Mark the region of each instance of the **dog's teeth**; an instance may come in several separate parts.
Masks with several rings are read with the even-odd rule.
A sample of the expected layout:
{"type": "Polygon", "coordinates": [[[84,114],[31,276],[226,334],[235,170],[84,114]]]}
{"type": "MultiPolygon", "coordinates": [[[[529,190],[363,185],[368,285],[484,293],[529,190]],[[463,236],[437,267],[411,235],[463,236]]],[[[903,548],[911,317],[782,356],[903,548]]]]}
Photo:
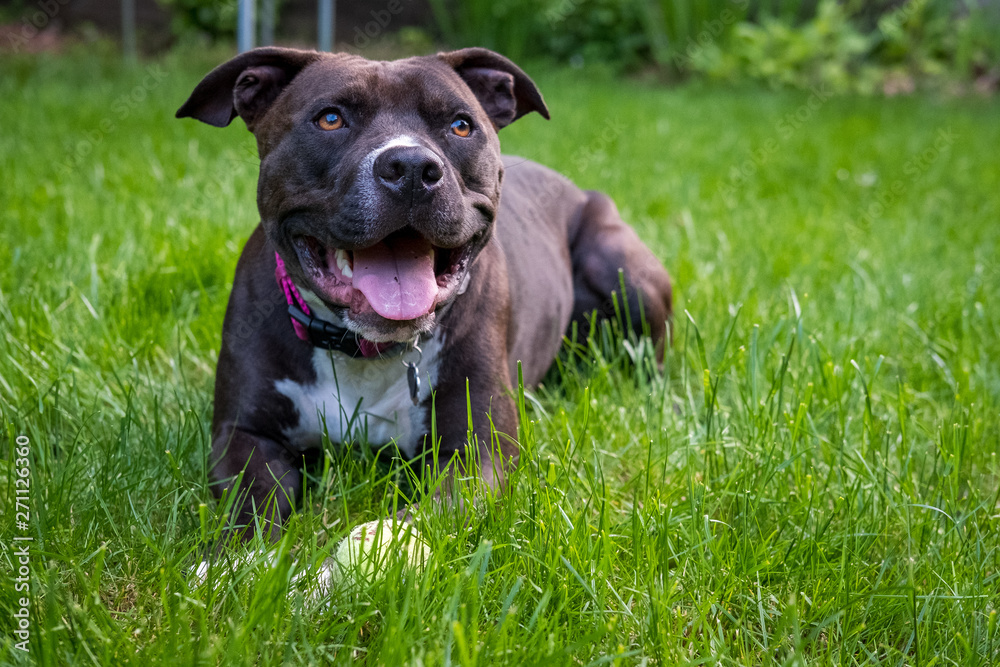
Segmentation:
{"type": "Polygon", "coordinates": [[[353,277],[353,273],[350,261],[346,251],[342,249],[337,249],[335,257],[337,265],[344,277],[349,278],[353,277]]]}

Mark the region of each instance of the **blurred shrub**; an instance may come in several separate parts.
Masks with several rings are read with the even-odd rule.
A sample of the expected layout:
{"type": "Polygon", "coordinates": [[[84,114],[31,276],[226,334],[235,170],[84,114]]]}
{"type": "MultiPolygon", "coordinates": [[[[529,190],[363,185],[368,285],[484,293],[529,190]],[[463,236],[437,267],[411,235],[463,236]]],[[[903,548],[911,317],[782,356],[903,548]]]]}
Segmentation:
{"type": "Polygon", "coordinates": [[[749,78],[766,82],[772,85],[805,88],[822,86],[837,92],[843,92],[856,87],[856,81],[871,89],[873,83],[870,77],[860,77],[865,55],[870,51],[873,38],[860,33],[850,20],[844,7],[833,0],[822,0],[819,4],[815,16],[798,27],[776,18],[765,17],[759,24],[743,22],[736,26],[726,43],[714,42],[696,52],[689,61],[691,69],[712,77],[732,80],[749,78]]]}
{"type": "Polygon", "coordinates": [[[548,53],[560,60],[575,63],[592,62],[606,63],[621,67],[632,68],[651,61],[653,56],[650,39],[646,31],[647,19],[647,9],[642,2],[625,0],[560,0],[551,5],[543,14],[545,34],[542,44],[548,53]]]}
{"type": "Polygon", "coordinates": [[[553,57],[563,63],[598,62],[626,68],[652,61],[650,40],[645,30],[647,23],[645,16],[647,9],[645,0],[430,0],[435,22],[444,40],[451,46],[483,46],[497,50],[514,59],[536,56],[553,57]]]}
{"type": "Polygon", "coordinates": [[[653,47],[653,52],[659,64],[671,68],[674,73],[686,73],[692,70],[692,60],[703,56],[704,50],[715,50],[728,43],[735,28],[748,19],[750,6],[749,0],[705,0],[701,2],[691,2],[672,0],[659,0],[649,4],[646,16],[646,32],[653,47]]]}
{"type": "Polygon", "coordinates": [[[543,56],[574,64],[600,62],[622,70],[652,64],[674,76],[695,75],[724,80],[753,79],[772,85],[805,88],[823,86],[832,91],[905,93],[919,86],[951,86],[977,79],[994,88],[1000,80],[1000,0],[841,0],[520,0],[429,0],[442,38],[453,46],[483,45],[515,58],[543,56]]]}
{"type": "Polygon", "coordinates": [[[545,52],[537,46],[543,34],[541,16],[556,0],[543,0],[537,2],[523,0],[429,0],[435,22],[444,40],[453,47],[481,46],[499,51],[514,59],[545,52]]]}
{"type": "Polygon", "coordinates": [[[157,0],[160,5],[170,11],[172,19],[172,30],[176,36],[183,38],[199,36],[206,36],[213,39],[234,37],[236,32],[238,0],[157,0]]]}
{"type": "MultiPolygon", "coordinates": [[[[669,0],[428,0],[439,38],[451,47],[486,46],[513,58],[547,57],[568,64],[601,64],[622,70],[653,66],[672,77],[693,75],[728,81],[751,79],[771,85],[804,88],[823,86],[832,91],[898,93],[925,87],[964,87],[971,81],[990,89],[1000,84],[1000,0],[669,0]]],[[[173,16],[174,32],[183,37],[192,34],[231,38],[236,26],[237,0],[158,0],[173,16]]],[[[425,33],[420,33],[420,48],[409,49],[425,53],[429,48],[425,33]]],[[[411,34],[401,31],[399,43],[407,43],[411,34]]]]}
{"type": "Polygon", "coordinates": [[[928,80],[937,80],[950,76],[961,79],[977,78],[1000,66],[1000,2],[979,2],[957,3],[940,0],[912,0],[884,14],[878,19],[873,59],[896,73],[902,72],[928,80]]]}

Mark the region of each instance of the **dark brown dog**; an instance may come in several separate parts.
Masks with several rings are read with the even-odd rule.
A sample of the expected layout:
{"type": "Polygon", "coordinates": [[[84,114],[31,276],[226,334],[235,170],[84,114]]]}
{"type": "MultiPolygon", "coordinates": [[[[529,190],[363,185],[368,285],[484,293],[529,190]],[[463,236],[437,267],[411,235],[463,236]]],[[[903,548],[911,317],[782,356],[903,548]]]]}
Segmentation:
{"type": "Polygon", "coordinates": [[[264,47],[243,54],[209,73],[178,112],[222,128],[239,115],[256,138],[261,162],[257,199],[261,220],[240,257],[224,326],[216,382],[212,456],[214,489],[220,495],[243,472],[236,522],[250,526],[273,494],[277,515],[270,528],[275,535],[301,491],[303,453],[319,447],[324,430],[334,442],[361,437],[375,447],[394,443],[406,458],[426,457],[434,450],[438,470],[465,468],[474,460],[485,483],[499,489],[517,458],[517,417],[512,390],[520,360],[526,385],[536,384],[550,366],[572,321],[585,322],[593,310],[606,317],[623,268],[631,321],[638,324],[641,313],[661,346],[671,312],[671,287],[667,273],[602,193],[581,191],[560,174],[520,158],[501,158],[497,131],[528,112],[549,113],[536,86],[513,62],[483,48],[377,63],[352,55],[264,47]],[[439,447],[429,443],[433,389],[439,447]],[[490,445],[490,423],[503,435],[499,448],[490,445]],[[475,423],[470,447],[467,414],[475,423]]]}

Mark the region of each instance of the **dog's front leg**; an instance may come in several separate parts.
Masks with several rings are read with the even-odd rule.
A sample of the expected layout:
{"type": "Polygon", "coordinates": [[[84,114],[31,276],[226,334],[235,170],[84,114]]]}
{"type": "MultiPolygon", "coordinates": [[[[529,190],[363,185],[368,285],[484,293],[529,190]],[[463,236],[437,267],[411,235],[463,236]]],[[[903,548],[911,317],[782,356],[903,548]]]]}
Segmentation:
{"type": "MultiPolygon", "coordinates": [[[[435,420],[438,443],[432,443],[429,432],[424,441],[423,461],[429,476],[439,476],[441,482],[434,495],[449,504],[448,497],[461,503],[461,486],[473,477],[477,478],[471,488],[497,496],[505,491],[510,473],[518,462],[518,415],[510,382],[505,341],[508,303],[504,292],[500,289],[495,300],[476,300],[478,290],[475,285],[470,289],[469,302],[458,304],[448,329],[449,345],[439,362],[434,399],[434,416],[428,401],[427,425],[435,420]]],[[[476,498],[475,505],[483,498],[476,498]]]]}
{"type": "Polygon", "coordinates": [[[497,495],[505,490],[508,474],[517,465],[519,452],[516,440],[517,430],[517,412],[508,388],[497,382],[489,387],[474,385],[471,377],[467,396],[464,382],[453,391],[444,385],[437,393],[436,402],[440,443],[435,452],[434,462],[437,472],[447,472],[442,493],[452,493],[456,481],[478,475],[478,482],[497,495]],[[471,411],[473,428],[469,429],[468,417],[471,411]],[[444,415],[450,416],[446,421],[440,418],[444,415]]]}
{"type": "Polygon", "coordinates": [[[262,531],[273,541],[280,537],[282,524],[290,515],[302,488],[301,464],[285,446],[269,438],[254,434],[229,424],[222,424],[213,440],[211,477],[213,494],[218,498],[231,498],[229,527],[244,541],[253,537],[255,523],[260,520],[262,531]]]}

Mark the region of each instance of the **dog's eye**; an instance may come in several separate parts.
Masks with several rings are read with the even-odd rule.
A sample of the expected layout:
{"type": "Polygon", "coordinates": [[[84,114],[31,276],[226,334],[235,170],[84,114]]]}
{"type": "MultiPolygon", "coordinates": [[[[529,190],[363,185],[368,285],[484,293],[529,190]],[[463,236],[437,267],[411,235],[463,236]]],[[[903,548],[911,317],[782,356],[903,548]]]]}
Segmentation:
{"type": "Polygon", "coordinates": [[[323,130],[330,131],[339,129],[344,126],[344,122],[340,113],[335,110],[326,110],[317,118],[316,122],[319,128],[323,130]]]}
{"type": "Polygon", "coordinates": [[[466,119],[459,118],[452,122],[451,126],[451,131],[456,135],[460,137],[468,137],[471,132],[472,128],[471,124],[466,119]]]}

